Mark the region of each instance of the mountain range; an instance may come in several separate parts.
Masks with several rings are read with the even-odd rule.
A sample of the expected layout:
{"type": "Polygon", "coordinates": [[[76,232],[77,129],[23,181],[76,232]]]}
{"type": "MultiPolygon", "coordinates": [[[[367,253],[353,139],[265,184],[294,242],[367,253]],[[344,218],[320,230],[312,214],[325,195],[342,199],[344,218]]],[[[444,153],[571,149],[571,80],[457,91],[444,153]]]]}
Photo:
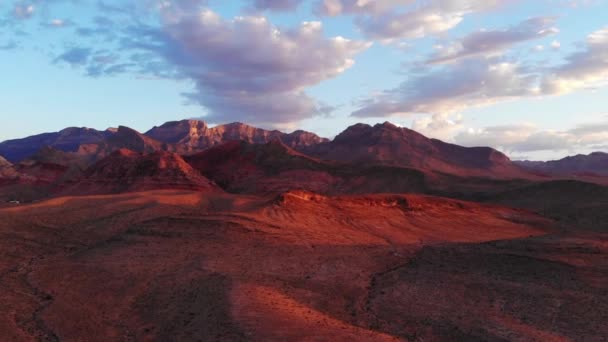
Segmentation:
{"type": "MultiPolygon", "coordinates": [[[[588,156],[576,156],[553,162],[513,162],[504,154],[489,147],[464,147],[429,138],[407,128],[402,128],[388,122],[376,125],[358,124],[349,127],[331,140],[300,130],[290,133],[262,129],[240,123],[234,123],[210,127],[204,122],[195,119],[169,122],[143,133],[124,126],[103,131],[86,128],[67,128],[59,132],[47,133],[0,143],[0,155],[8,157],[2,160],[0,176],[4,183],[17,180],[46,185],[60,192],[87,178],[97,178],[88,184],[101,183],[99,176],[107,171],[104,160],[110,165],[123,162],[125,168],[134,168],[115,175],[129,179],[115,178],[116,183],[133,182],[129,175],[136,174],[142,158],[151,153],[159,159],[168,158],[174,161],[168,164],[182,167],[181,175],[192,175],[191,170],[182,170],[186,163],[202,176],[220,185],[227,191],[250,193],[287,191],[295,187],[325,193],[423,192],[445,195],[452,193],[473,195],[478,192],[497,191],[528,182],[558,179],[573,179],[606,184],[606,153],[595,153],[588,156]],[[129,163],[128,158],[137,159],[129,163]]],[[[175,178],[166,183],[182,184],[185,180],[174,174],[175,178]]],[[[158,169],[158,175],[171,176],[158,169]]]]}
{"type": "Polygon", "coordinates": [[[608,176],[603,172],[604,154],[598,153],[548,163],[512,162],[505,154],[488,147],[464,147],[429,138],[391,123],[353,125],[330,141],[300,130],[290,134],[266,130],[238,123],[209,127],[202,121],[185,120],[161,125],[143,133],[124,126],[104,131],[76,128],[0,143],[0,183],[0,282],[5,286],[0,313],[0,330],[7,341],[57,340],[234,341],[347,340],[394,341],[522,341],[601,340],[607,334],[608,297],[604,288],[608,280],[608,176]]]}

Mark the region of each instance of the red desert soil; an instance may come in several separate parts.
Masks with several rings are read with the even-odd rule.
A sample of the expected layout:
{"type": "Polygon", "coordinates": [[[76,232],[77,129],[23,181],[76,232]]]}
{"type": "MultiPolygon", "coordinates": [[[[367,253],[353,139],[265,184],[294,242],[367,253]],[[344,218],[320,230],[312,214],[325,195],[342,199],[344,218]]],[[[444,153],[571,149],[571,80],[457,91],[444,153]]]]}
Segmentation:
{"type": "Polygon", "coordinates": [[[387,341],[488,340],[492,341],[569,340],[601,341],[608,333],[604,318],[608,316],[608,243],[605,234],[566,232],[553,228],[550,221],[521,210],[415,195],[384,195],[328,197],[296,190],[274,198],[172,190],[123,194],[57,198],[37,204],[0,208],[0,330],[5,341],[184,341],[243,340],[274,341],[297,340],[334,341],[358,340],[387,341]]]}

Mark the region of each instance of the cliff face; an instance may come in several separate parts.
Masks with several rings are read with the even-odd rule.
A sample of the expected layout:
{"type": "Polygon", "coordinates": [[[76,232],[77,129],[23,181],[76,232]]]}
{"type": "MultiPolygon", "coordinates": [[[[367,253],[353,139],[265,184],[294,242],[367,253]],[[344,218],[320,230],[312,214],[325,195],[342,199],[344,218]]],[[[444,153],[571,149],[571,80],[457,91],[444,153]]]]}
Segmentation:
{"type": "Polygon", "coordinates": [[[304,131],[298,131],[288,134],[275,130],[266,130],[241,123],[232,123],[209,128],[205,122],[197,120],[185,120],[179,121],[169,122],[161,126],[152,128],[151,130],[145,133],[146,136],[162,142],[183,145],[190,151],[201,151],[214,146],[220,145],[226,142],[238,140],[256,144],[262,144],[267,143],[275,139],[279,139],[289,147],[296,148],[317,144],[328,140],[317,136],[316,134],[304,131]]]}

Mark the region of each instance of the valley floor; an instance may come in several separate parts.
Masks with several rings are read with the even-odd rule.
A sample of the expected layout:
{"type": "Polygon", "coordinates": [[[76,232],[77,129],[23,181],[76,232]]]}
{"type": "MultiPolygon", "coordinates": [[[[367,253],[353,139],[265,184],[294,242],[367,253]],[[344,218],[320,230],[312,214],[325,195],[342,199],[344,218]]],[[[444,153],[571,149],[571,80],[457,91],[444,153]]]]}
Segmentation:
{"type": "Polygon", "coordinates": [[[107,196],[63,197],[27,205],[6,205],[0,209],[0,330],[4,341],[240,341],[244,340],[271,341],[302,340],[327,341],[603,341],[608,335],[608,234],[555,227],[553,222],[522,210],[424,196],[406,195],[382,195],[325,197],[304,192],[290,192],[277,197],[263,197],[182,191],[152,191],[107,196]]]}

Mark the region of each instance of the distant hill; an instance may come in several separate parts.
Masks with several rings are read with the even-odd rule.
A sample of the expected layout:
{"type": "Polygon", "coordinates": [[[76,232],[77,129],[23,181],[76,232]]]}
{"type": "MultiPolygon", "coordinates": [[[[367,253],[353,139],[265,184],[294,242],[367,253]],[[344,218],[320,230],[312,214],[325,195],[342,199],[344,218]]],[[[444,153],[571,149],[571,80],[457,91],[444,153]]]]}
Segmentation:
{"type": "Polygon", "coordinates": [[[608,176],[608,153],[598,152],[587,155],[579,155],[567,157],[559,160],[543,162],[537,161],[516,161],[517,164],[527,169],[554,175],[579,175],[583,176],[588,175],[593,175],[608,176]]]}
{"type": "Polygon", "coordinates": [[[45,146],[49,146],[62,151],[69,152],[76,152],[82,144],[92,144],[99,143],[113,134],[112,130],[100,131],[89,128],[81,128],[71,127],[57,132],[41,134],[19,139],[8,140],[0,143],[0,154],[13,163],[19,162],[31,156],[45,146]]]}
{"type": "Polygon", "coordinates": [[[397,127],[389,122],[373,126],[362,124],[353,125],[337,136],[333,141],[314,145],[304,149],[310,155],[327,160],[355,163],[372,163],[422,169],[468,177],[473,176],[479,177],[504,178],[532,177],[526,172],[511,162],[507,156],[497,150],[487,147],[468,148],[443,142],[436,139],[430,139],[410,129],[397,127]]]}

